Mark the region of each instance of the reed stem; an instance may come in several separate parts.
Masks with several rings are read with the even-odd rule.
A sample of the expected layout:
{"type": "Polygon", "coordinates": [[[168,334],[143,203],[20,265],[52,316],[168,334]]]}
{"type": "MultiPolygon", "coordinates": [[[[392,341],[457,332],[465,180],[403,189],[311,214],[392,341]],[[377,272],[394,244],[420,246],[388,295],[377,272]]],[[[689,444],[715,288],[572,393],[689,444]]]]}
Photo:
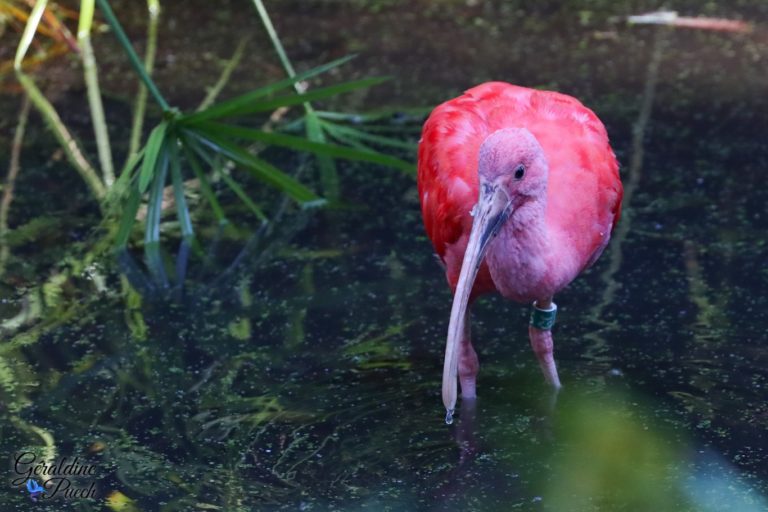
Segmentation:
{"type": "Polygon", "coordinates": [[[219,78],[213,87],[211,87],[206,96],[195,111],[202,111],[212,105],[218,96],[229,81],[232,73],[242,59],[248,40],[248,36],[242,38],[231,58],[227,62],[219,78]]]}
{"type": "MultiPolygon", "coordinates": [[[[288,76],[294,78],[296,73],[281,42],[262,0],[253,0],[255,6],[277,54],[288,76]]],[[[328,156],[318,155],[317,159],[320,172],[321,183],[324,195],[334,200],[339,198],[339,179],[334,160],[328,156]]],[[[318,116],[309,102],[303,102],[303,107],[306,113],[305,122],[305,130],[307,138],[311,141],[321,143],[327,142],[323,129],[318,116]]],[[[303,94],[306,89],[301,83],[295,82],[293,86],[298,94],[303,94]]]]}
{"type": "Polygon", "coordinates": [[[6,264],[10,255],[10,252],[6,236],[9,231],[8,224],[8,216],[13,198],[15,184],[20,168],[20,157],[24,135],[27,123],[30,106],[30,101],[28,95],[24,95],[16,129],[13,139],[11,149],[11,156],[8,173],[0,202],[0,275],[4,274],[6,264]]]}
{"type": "MultiPolygon", "coordinates": [[[[289,78],[294,78],[296,74],[295,70],[281,42],[262,0],[253,0],[255,6],[276,52],[289,78]]],[[[305,88],[300,82],[296,82],[292,85],[298,94],[304,94],[305,88]]],[[[306,101],[303,106],[308,114],[314,112],[310,103],[306,101]]]]}
{"type": "Polygon", "coordinates": [[[25,74],[19,69],[16,73],[17,78],[28,95],[32,103],[39,112],[61,146],[68,160],[85,181],[96,198],[100,201],[106,196],[106,189],[94,168],[82,153],[77,143],[60,118],[57,112],[53,106],[36,86],[30,77],[25,74]]]}
{"type": "Polygon", "coordinates": [[[142,64],[131,43],[120,24],[110,6],[108,0],[96,0],[103,13],[106,20],[114,32],[120,44],[127,55],[132,66],[156,101],[163,111],[170,111],[171,107],[164,98],[142,64]]]}
{"type": "Polygon", "coordinates": [[[115,180],[115,175],[111,149],[98,78],[96,62],[90,36],[94,14],[94,0],[81,0],[81,5],[78,28],[77,40],[82,53],[82,59],[87,93],[99,160],[106,188],[110,188],[115,180]]]}
{"type": "MultiPolygon", "coordinates": [[[[142,81],[140,82],[134,109],[132,126],[130,138],[128,156],[123,169],[124,173],[128,164],[140,149],[147,102],[147,88],[142,81]]],[[[153,70],[157,45],[158,28],[161,9],[159,0],[147,0],[147,4],[149,16],[149,23],[146,47],[144,58],[144,64],[147,74],[151,76],[153,70]]]]}

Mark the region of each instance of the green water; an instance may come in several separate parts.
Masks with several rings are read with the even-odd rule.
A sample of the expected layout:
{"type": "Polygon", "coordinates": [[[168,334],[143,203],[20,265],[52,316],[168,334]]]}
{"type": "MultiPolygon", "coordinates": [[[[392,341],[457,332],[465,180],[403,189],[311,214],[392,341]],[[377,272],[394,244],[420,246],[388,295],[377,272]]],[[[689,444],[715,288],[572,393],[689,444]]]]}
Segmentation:
{"type": "MultiPolygon", "coordinates": [[[[176,279],[178,243],[169,227],[165,245],[169,287],[159,289],[146,274],[140,250],[119,260],[102,250],[93,262],[81,263],[100,236],[97,211],[65,163],[49,157],[53,145],[38,119],[32,119],[12,218],[11,258],[0,282],[0,456],[8,460],[0,489],[2,510],[109,510],[103,498],[132,500],[123,510],[350,510],[760,511],[768,508],[766,295],[766,192],[762,186],[768,162],[766,93],[766,8],[759,2],[674,6],[682,13],[748,19],[756,29],[745,35],[635,27],[610,21],[612,16],[642,13],[656,4],[523,2],[325,2],[276,6],[272,15],[297,63],[310,65],[354,51],[361,54],[344,78],[383,73],[394,75],[391,84],[348,99],[350,109],[432,105],[490,78],[560,90],[579,97],[604,120],[620,162],[628,199],[615,241],[597,264],[558,297],[559,314],[554,346],[564,388],[556,400],[543,382],[526,336],[527,308],[489,296],[475,307],[474,335],[481,364],[477,404],[460,404],[458,422],[446,427],[439,393],[444,340],[451,297],[421,226],[414,179],[388,169],[341,163],[343,209],[302,212],[289,208],[266,236],[233,197],[224,197],[236,227],[218,234],[208,213],[200,213],[200,246],[192,250],[184,280],[176,279]],[[98,501],[67,498],[32,504],[25,489],[13,485],[15,454],[25,451],[84,460],[95,466],[98,501]]],[[[236,43],[227,35],[259,28],[250,9],[231,1],[212,14],[195,1],[192,9],[167,5],[158,79],[179,104],[196,104],[195,61],[212,61],[182,27],[200,26],[200,45],[225,58],[236,43]]],[[[258,37],[232,85],[233,93],[276,71],[256,57],[269,49],[258,37]]],[[[131,93],[117,75],[116,58],[105,55],[109,109],[121,113],[131,93]]],[[[58,99],[72,122],[88,126],[77,114],[76,81],[58,99]]],[[[311,161],[274,151],[269,156],[289,168],[305,166],[307,183],[313,179],[311,161]]],[[[394,118],[404,140],[417,141],[417,123],[394,118]]]]}

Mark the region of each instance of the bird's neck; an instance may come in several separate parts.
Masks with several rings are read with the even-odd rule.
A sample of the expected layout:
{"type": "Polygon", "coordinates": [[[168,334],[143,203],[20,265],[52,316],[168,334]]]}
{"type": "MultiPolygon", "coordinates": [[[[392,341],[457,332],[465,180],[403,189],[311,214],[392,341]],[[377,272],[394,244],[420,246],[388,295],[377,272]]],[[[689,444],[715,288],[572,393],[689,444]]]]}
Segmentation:
{"type": "Polygon", "coordinates": [[[502,228],[488,249],[486,260],[495,286],[503,296],[521,302],[529,302],[539,299],[544,299],[554,285],[552,281],[552,264],[556,250],[557,233],[552,233],[545,220],[546,200],[542,197],[530,199],[517,208],[509,220],[502,228]]]}

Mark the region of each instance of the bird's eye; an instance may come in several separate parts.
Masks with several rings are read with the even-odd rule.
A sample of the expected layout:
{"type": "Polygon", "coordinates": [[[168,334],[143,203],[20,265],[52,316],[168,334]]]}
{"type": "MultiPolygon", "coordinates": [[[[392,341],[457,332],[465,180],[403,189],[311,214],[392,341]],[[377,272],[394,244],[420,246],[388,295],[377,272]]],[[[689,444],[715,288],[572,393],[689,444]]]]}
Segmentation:
{"type": "Polygon", "coordinates": [[[525,174],[525,168],[523,165],[519,165],[515,170],[514,175],[515,180],[519,180],[523,178],[525,174]]]}

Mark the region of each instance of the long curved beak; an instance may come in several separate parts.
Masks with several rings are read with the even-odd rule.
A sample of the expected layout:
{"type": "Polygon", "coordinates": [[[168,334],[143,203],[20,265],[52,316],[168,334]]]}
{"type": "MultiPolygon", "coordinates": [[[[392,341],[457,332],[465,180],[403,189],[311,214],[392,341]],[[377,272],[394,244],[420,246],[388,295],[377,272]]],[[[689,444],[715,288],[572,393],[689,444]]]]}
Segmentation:
{"type": "Polygon", "coordinates": [[[511,200],[500,183],[489,183],[481,181],[480,186],[479,199],[472,212],[474,219],[468,243],[466,248],[459,278],[454,294],[446,345],[442,386],[442,398],[447,412],[446,422],[451,423],[457,397],[457,383],[459,344],[464,331],[465,316],[474,282],[490,241],[495,237],[512,212],[511,200]]]}

